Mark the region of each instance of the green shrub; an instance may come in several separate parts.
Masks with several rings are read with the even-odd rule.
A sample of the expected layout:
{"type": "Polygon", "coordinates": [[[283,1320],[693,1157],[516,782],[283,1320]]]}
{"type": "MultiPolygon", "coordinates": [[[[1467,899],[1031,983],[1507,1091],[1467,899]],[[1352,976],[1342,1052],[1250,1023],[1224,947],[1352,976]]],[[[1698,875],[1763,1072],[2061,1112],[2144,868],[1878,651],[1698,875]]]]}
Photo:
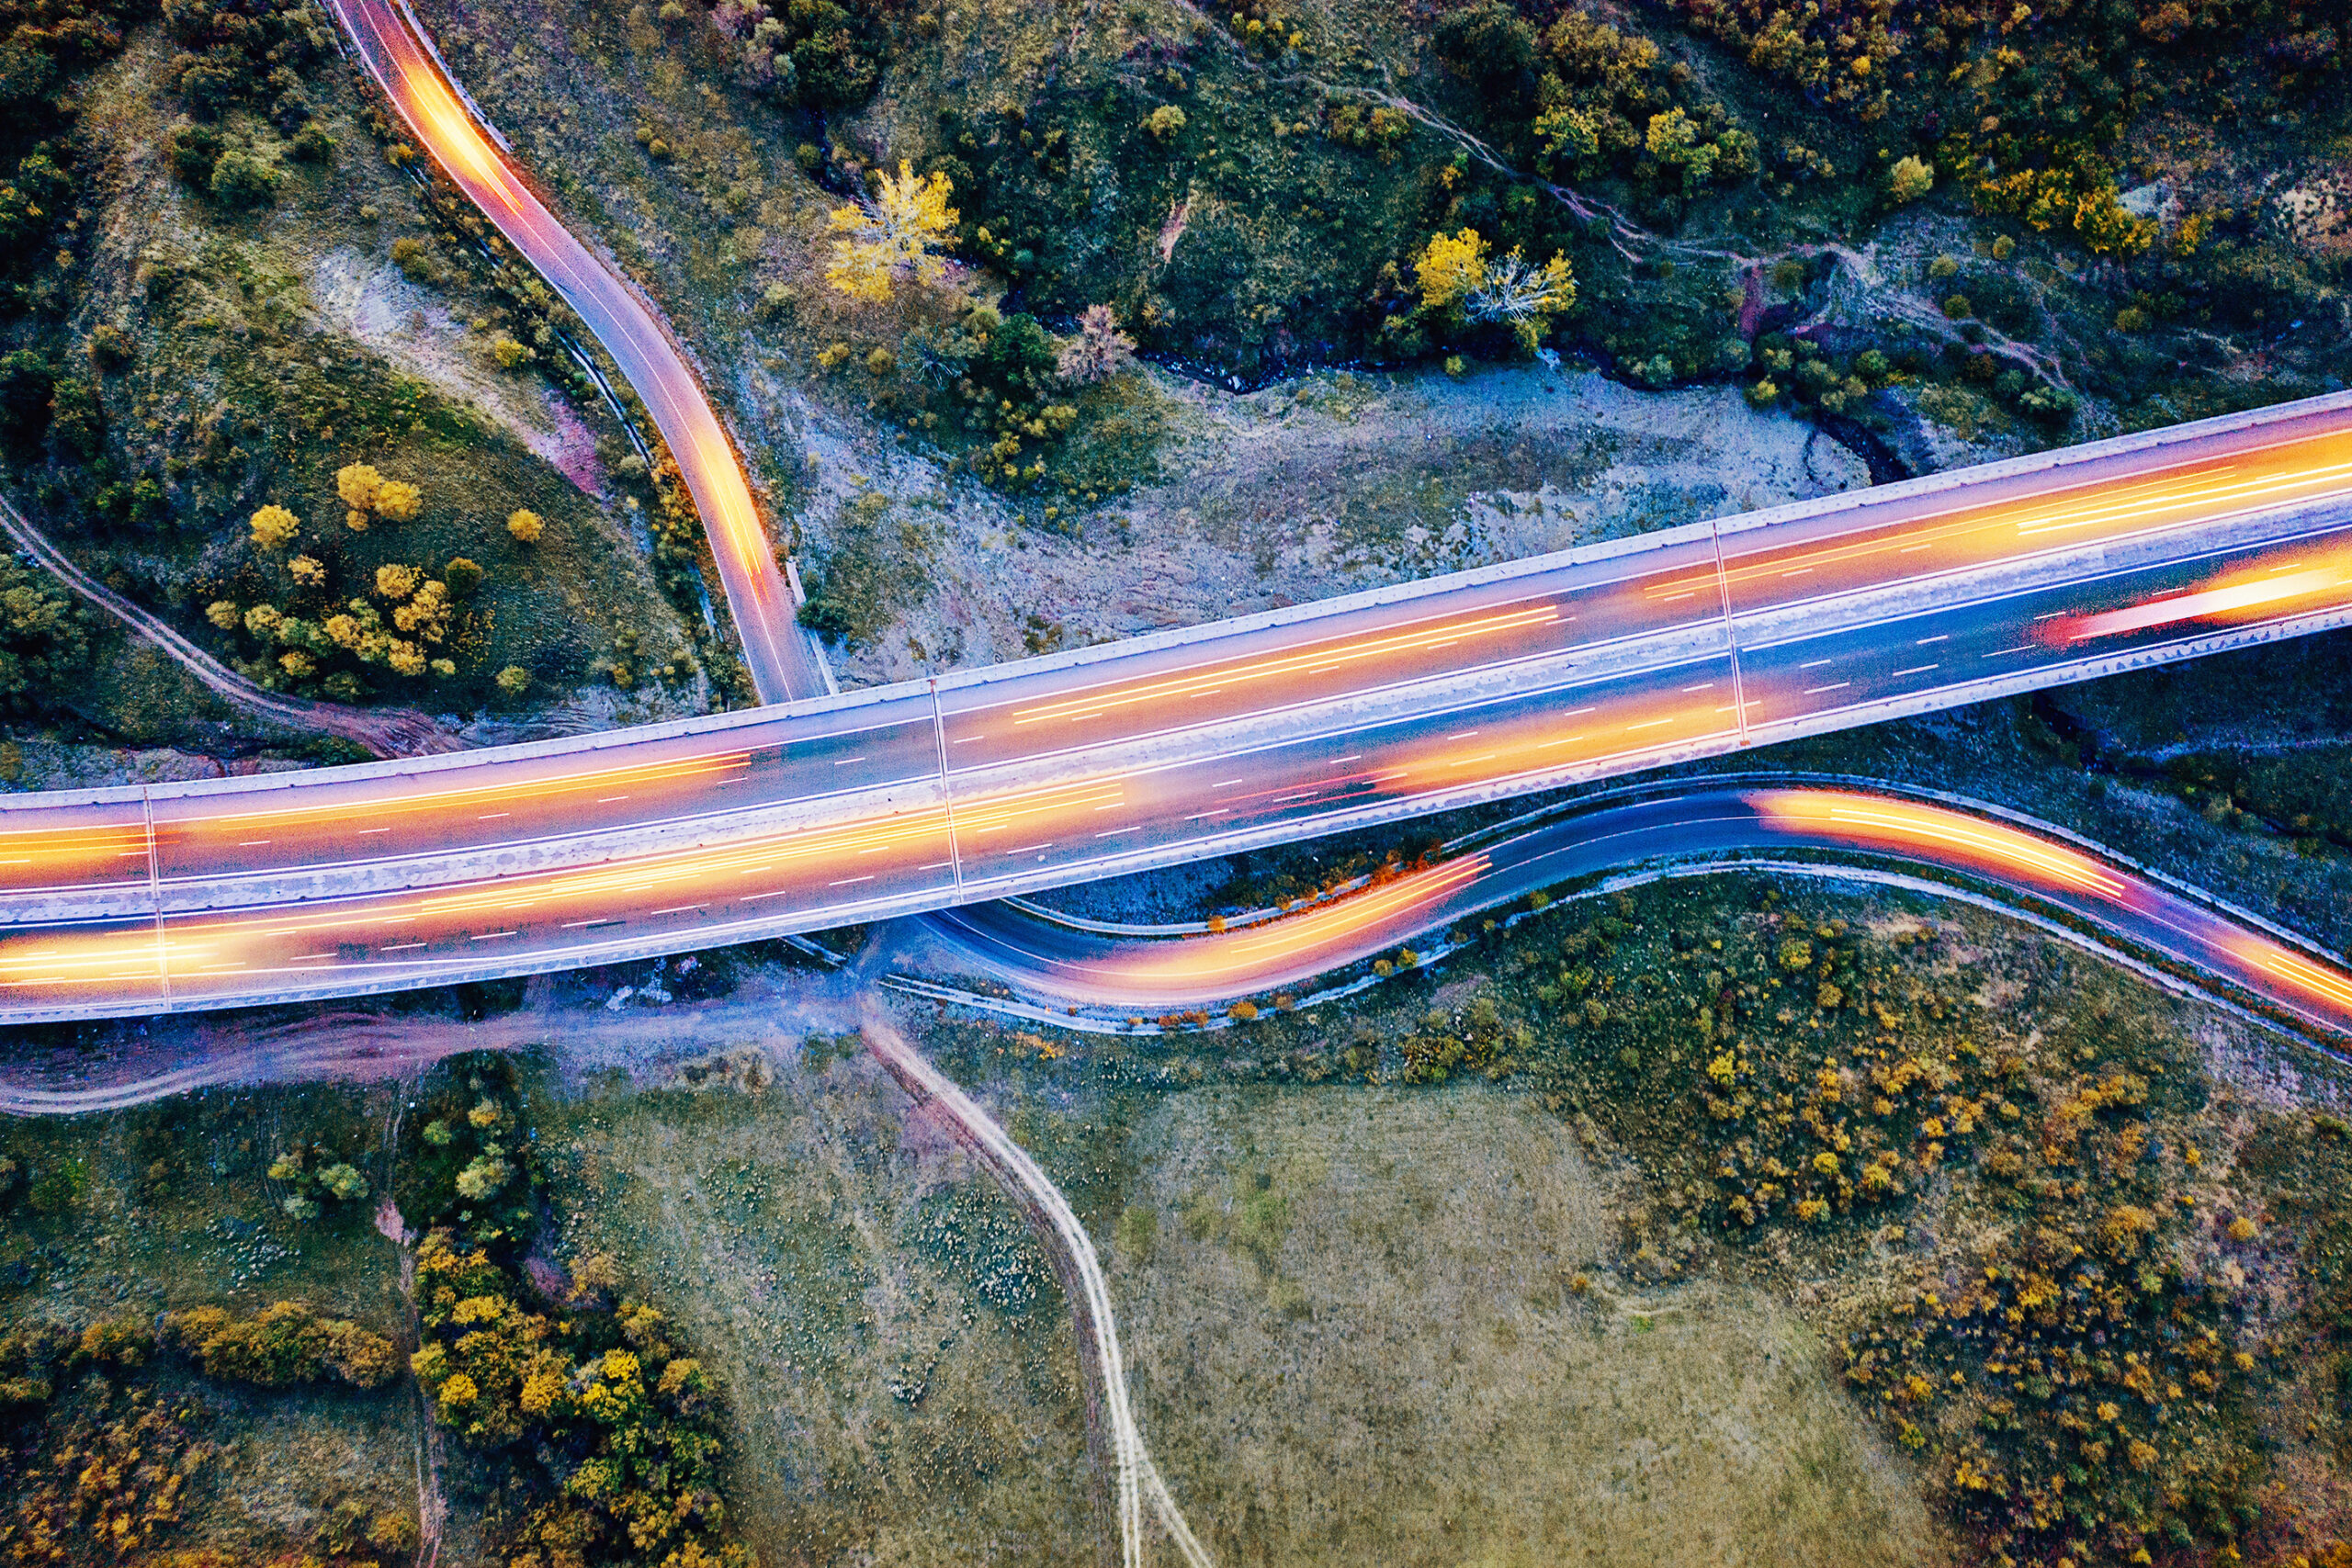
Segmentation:
{"type": "Polygon", "coordinates": [[[83,377],[70,376],[55,380],[51,395],[49,442],[52,453],[60,461],[71,465],[86,464],[100,457],[106,430],[103,407],[96,387],[83,377]]]}
{"type": "Polygon", "coordinates": [[[403,1190],[403,1209],[436,1217],[416,1254],[415,1292],[423,1343],[409,1362],[437,1421],[528,1501],[507,1516],[494,1558],[514,1568],[588,1568],[667,1562],[677,1568],[752,1568],[749,1553],[732,1538],[719,1490],[725,1445],[712,1382],[697,1359],[682,1352],[660,1311],[625,1299],[612,1311],[600,1304],[619,1276],[606,1258],[578,1259],[570,1290],[543,1297],[520,1268],[521,1239],[505,1219],[537,1223],[538,1198],[526,1148],[518,1152],[503,1183],[512,1212],[488,1214],[459,1181],[483,1157],[507,1164],[498,1139],[523,1123],[522,1108],[492,1063],[481,1071],[447,1083],[432,1098],[403,1190]]]}
{"type": "Polygon", "coordinates": [[[335,1160],[320,1153],[314,1145],[303,1145],[276,1156],[266,1172],[269,1179],[288,1189],[280,1201],[280,1209],[300,1223],[318,1218],[326,1203],[355,1205],[368,1198],[372,1189],[366,1176],[347,1161],[335,1160]]]}
{"type": "Polygon", "coordinates": [[[0,707],[16,712],[36,712],[63,700],[72,684],[88,674],[89,637],[84,609],[46,574],[25,566],[11,555],[0,555],[0,707]]]}
{"type": "Polygon", "coordinates": [[[205,187],[219,204],[232,210],[244,210],[274,204],[278,185],[283,177],[275,164],[247,148],[225,147],[215,160],[205,187]]]}
{"type": "MultiPolygon", "coordinates": [[[[741,40],[736,66],[740,81],[783,105],[821,110],[854,107],[871,96],[888,55],[888,31],[877,6],[862,0],[844,5],[827,0],[723,0],[712,15],[721,32],[741,40]]],[[[817,150],[804,143],[812,160],[817,150]]]]}
{"type": "Polygon", "coordinates": [[[102,322],[92,330],[87,350],[93,362],[102,372],[112,374],[129,367],[136,357],[136,342],[126,330],[112,323],[102,322]]]}
{"type": "Polygon", "coordinates": [[[1887,192],[1890,202],[1897,206],[1906,205],[1926,196],[1932,189],[1935,179],[1934,165],[1914,154],[1898,160],[1891,168],[1888,175],[1887,192]]]}

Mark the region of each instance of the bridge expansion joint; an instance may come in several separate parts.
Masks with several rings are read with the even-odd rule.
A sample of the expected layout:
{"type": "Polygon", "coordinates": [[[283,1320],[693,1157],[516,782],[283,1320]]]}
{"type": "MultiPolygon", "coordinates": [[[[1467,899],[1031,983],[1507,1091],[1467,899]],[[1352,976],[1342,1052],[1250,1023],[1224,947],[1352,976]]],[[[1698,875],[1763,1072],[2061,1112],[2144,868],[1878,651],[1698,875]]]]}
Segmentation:
{"type": "Polygon", "coordinates": [[[160,889],[159,858],[150,788],[142,784],[141,790],[143,838],[151,902],[153,911],[158,975],[164,1001],[167,1004],[171,1001],[171,982],[168,965],[168,947],[160,889]]]}
{"type": "Polygon", "coordinates": [[[928,681],[938,762],[942,803],[948,837],[954,884],[959,893],[964,884],[955,818],[943,715],[936,677],[928,681]]]}
{"type": "Polygon", "coordinates": [[[1723,615],[1733,690],[1733,705],[1739,746],[1746,747],[1749,739],[1736,628],[1732,613],[1720,520],[1710,518],[1708,527],[1713,554],[1720,604],[1723,615]]]}

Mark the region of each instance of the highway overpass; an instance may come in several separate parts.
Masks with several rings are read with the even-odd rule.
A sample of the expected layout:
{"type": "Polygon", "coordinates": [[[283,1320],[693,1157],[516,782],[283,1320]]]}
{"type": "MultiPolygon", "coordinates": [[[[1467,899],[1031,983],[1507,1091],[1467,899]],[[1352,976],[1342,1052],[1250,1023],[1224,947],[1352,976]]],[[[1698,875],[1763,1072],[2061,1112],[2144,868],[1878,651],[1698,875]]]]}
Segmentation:
{"type": "Polygon", "coordinates": [[[2341,394],[1118,644],[776,708],[525,747],[271,777],[0,798],[0,1021],[129,1014],[344,995],[574,967],[989,899],[1600,778],[2352,622],[2352,394],[2341,394]]]}

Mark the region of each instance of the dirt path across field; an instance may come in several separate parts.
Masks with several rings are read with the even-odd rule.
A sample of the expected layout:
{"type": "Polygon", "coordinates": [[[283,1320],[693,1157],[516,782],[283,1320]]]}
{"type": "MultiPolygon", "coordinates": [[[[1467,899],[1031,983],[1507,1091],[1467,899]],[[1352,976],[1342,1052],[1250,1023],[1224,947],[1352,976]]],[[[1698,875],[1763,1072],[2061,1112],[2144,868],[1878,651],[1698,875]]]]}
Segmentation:
{"type": "Polygon", "coordinates": [[[136,637],[161,650],[218,697],[261,716],[304,730],[332,734],[360,746],[380,758],[452,751],[461,748],[458,738],[427,715],[406,709],[365,710],[341,705],[284,696],[266,692],[195,646],[174,627],[88,576],[6,500],[0,497],[0,532],[76,593],[123,624],[136,637]]]}

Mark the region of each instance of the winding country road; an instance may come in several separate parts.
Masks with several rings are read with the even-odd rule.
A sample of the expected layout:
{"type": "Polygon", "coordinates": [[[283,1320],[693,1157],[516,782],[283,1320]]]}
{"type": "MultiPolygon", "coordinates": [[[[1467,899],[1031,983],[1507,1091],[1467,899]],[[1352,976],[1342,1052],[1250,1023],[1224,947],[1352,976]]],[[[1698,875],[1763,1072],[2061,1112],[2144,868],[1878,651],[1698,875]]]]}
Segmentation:
{"type": "Polygon", "coordinates": [[[1146,1548],[1141,1510],[1148,1502],[1191,1568],[1213,1568],[1212,1560],[1194,1536],[1150,1459],[1131,1406],[1114,1310],[1093,1244],[1063,1194],[1036,1163],[969,1096],[929,1062],[878,1010],[869,1006],[860,1026],[868,1049],[920,1107],[933,1107],[944,1116],[955,1136],[996,1177],[1046,1241],[1073,1312],[1094,1396],[1109,1423],[1124,1568],[1143,1568],[1146,1548]]]}
{"type": "Polygon", "coordinates": [[[435,164],[573,310],[614,359],[666,443],[702,517],[755,689],[763,704],[820,696],[829,689],[751,491],[741,460],[685,354],[645,296],[561,224],[531,186],[528,177],[444,70],[403,0],[322,0],[365,68],[435,164]]]}
{"type": "Polygon", "coordinates": [[[220,699],[300,731],[323,732],[348,740],[379,757],[424,755],[458,750],[459,739],[432,717],[413,710],[387,707],[368,709],[267,693],[197,647],[167,623],[89,576],[43,535],[6,497],[0,497],[0,534],[72,590],[169,658],[220,699]]]}

